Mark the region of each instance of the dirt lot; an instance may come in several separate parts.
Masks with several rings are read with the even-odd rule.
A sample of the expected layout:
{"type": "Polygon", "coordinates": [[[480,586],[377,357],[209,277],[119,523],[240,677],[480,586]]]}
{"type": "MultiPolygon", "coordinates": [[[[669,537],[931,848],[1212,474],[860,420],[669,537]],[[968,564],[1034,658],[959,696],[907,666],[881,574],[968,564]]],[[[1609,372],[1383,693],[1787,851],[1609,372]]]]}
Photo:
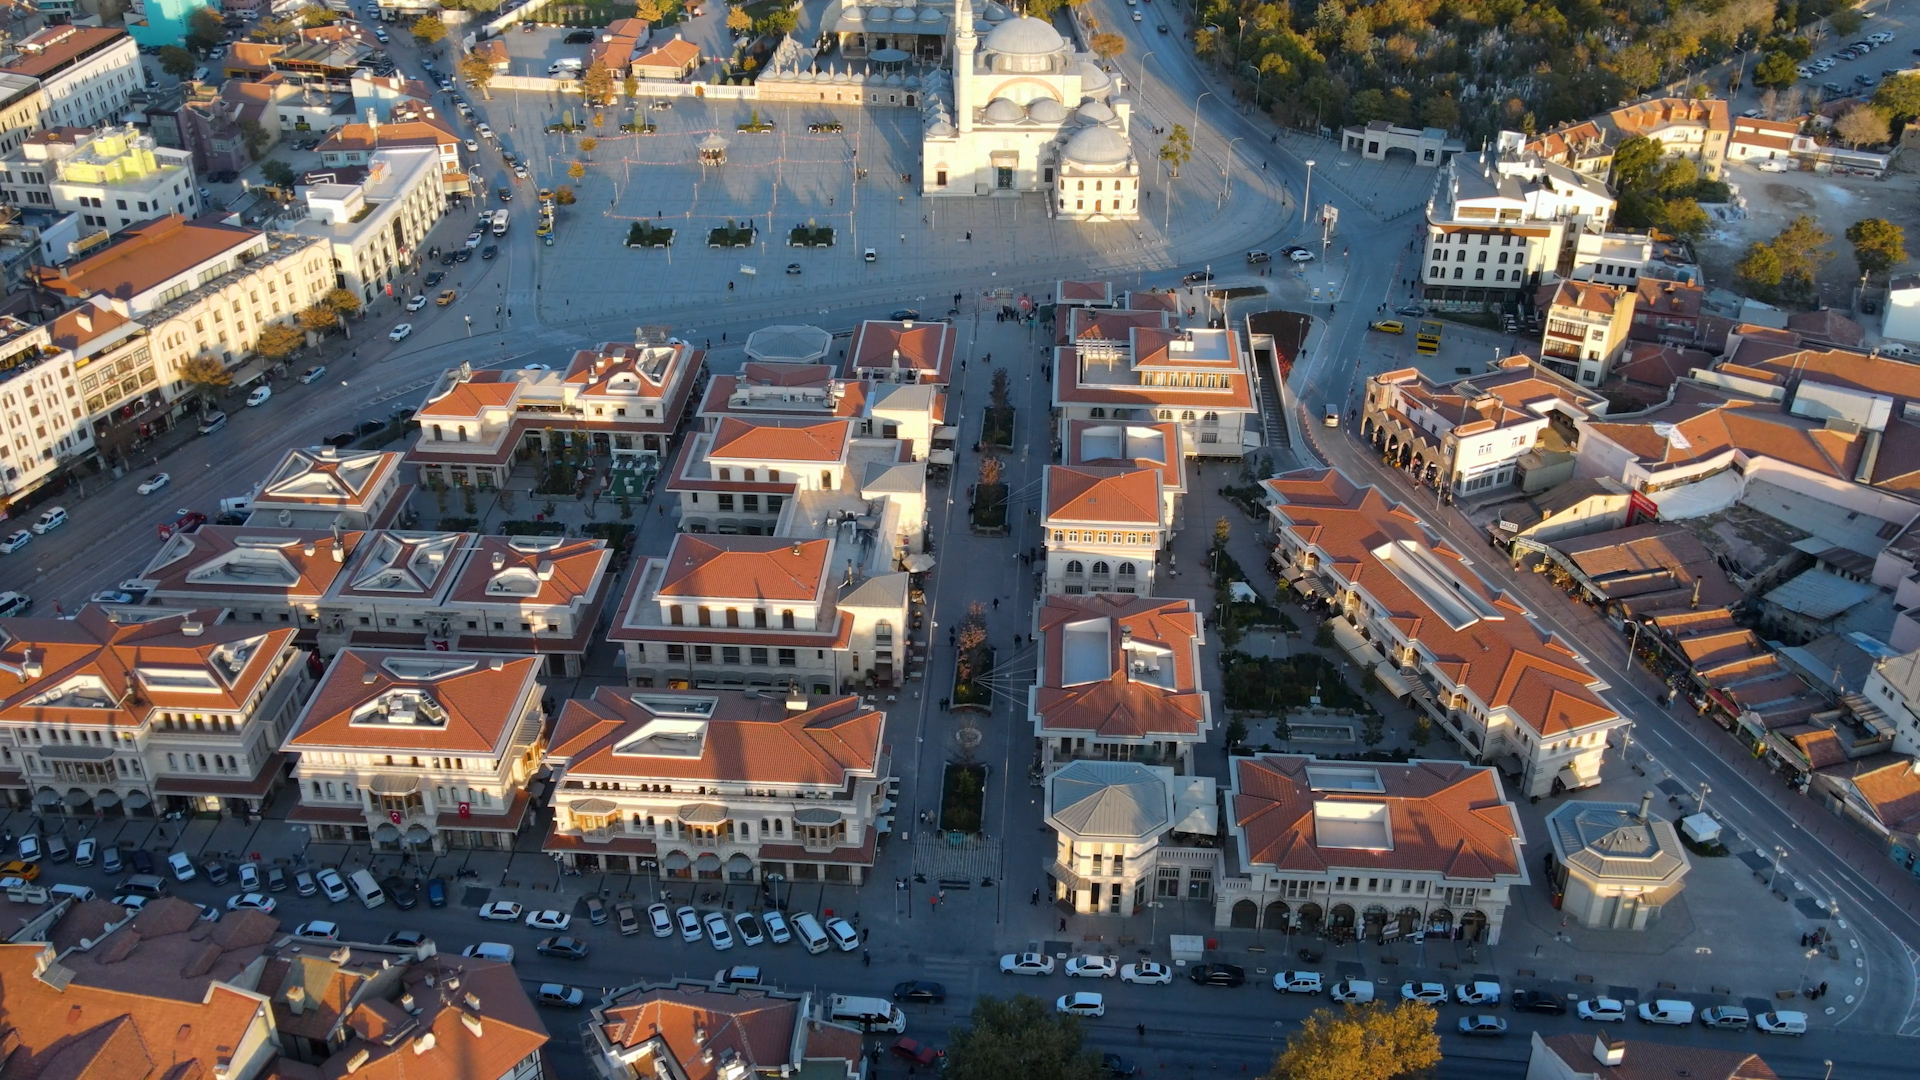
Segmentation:
{"type": "Polygon", "coordinates": [[[1909,250],[1920,254],[1920,175],[1914,162],[1902,160],[1882,181],[1852,176],[1838,177],[1804,172],[1768,174],[1743,165],[1729,165],[1725,179],[1747,200],[1747,219],[1723,223],[1698,246],[1701,264],[1711,285],[1733,287],[1733,267],[1751,242],[1770,239],[1796,216],[1810,213],[1834,239],[1830,247],[1835,255],[1820,278],[1821,298],[1828,306],[1849,307],[1859,274],[1843,232],[1856,221],[1871,217],[1882,217],[1907,229],[1909,250]]]}

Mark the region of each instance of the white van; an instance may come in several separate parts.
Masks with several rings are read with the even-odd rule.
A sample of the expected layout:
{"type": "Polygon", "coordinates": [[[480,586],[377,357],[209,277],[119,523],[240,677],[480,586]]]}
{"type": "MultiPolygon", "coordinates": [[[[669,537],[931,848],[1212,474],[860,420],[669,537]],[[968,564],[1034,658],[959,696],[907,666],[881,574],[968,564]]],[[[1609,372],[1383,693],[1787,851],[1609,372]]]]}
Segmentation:
{"type": "Polygon", "coordinates": [[[883,999],[845,995],[831,995],[829,1001],[829,1020],[861,1026],[866,1030],[874,1032],[904,1033],[906,1026],[906,1016],[902,1010],[883,999]]]}
{"type": "Polygon", "coordinates": [[[515,953],[511,945],[493,942],[482,942],[463,949],[462,955],[471,958],[510,963],[514,961],[515,953]]]}
{"type": "Polygon", "coordinates": [[[792,917],[791,922],[793,931],[810,954],[818,954],[826,952],[830,948],[830,943],[819,921],[810,913],[802,912],[792,917]]]}
{"type": "Polygon", "coordinates": [[[1650,1002],[1642,1002],[1638,1008],[1640,1019],[1647,1023],[1681,1026],[1689,1026],[1694,1022],[1695,1008],[1689,1001],[1661,999],[1650,1002]]]}
{"type": "Polygon", "coordinates": [[[1330,996],[1334,1002],[1362,1004],[1373,1001],[1375,988],[1371,981],[1349,979],[1338,982],[1331,987],[1330,996]]]}
{"type": "Polygon", "coordinates": [[[355,895],[368,910],[383,905],[386,901],[386,896],[370,873],[364,869],[353,871],[348,880],[355,895]]]}
{"type": "Polygon", "coordinates": [[[27,595],[19,592],[0,592],[0,618],[11,617],[17,617],[27,615],[31,610],[33,602],[27,595]]]}
{"type": "Polygon", "coordinates": [[[63,883],[50,886],[47,891],[53,899],[70,898],[82,902],[89,901],[97,898],[97,893],[91,888],[83,885],[63,883]]]}

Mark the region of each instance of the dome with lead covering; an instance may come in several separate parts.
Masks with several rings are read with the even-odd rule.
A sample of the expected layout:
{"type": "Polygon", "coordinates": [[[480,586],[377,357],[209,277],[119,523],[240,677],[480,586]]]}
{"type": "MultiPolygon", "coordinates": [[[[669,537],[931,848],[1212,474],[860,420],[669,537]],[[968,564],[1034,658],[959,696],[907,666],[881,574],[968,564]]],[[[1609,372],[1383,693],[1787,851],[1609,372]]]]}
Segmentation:
{"type": "Polygon", "coordinates": [[[985,38],[984,47],[987,51],[1008,56],[1033,56],[1055,53],[1063,47],[1064,42],[1060,35],[1049,23],[1032,17],[1024,16],[1002,22],[985,38]]]}
{"type": "Polygon", "coordinates": [[[1123,163],[1131,156],[1130,146],[1125,138],[1110,128],[1095,125],[1077,132],[1066,143],[1062,155],[1065,160],[1087,165],[1113,165],[1123,163]]]}
{"type": "Polygon", "coordinates": [[[1029,104],[1028,111],[1029,117],[1038,122],[1050,124],[1058,124],[1065,121],[1067,114],[1065,108],[1059,102],[1049,98],[1039,98],[1029,104]]]}
{"type": "Polygon", "coordinates": [[[1009,99],[1002,97],[989,102],[982,113],[986,120],[997,123],[1015,123],[1025,118],[1026,114],[1022,107],[1009,99]]]}

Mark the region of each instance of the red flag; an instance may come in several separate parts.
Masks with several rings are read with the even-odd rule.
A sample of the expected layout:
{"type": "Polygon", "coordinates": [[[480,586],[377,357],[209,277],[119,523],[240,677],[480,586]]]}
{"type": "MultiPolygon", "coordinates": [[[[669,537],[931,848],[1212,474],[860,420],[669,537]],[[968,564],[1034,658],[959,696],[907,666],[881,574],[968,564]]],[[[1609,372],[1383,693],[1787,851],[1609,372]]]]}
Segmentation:
{"type": "Polygon", "coordinates": [[[389,817],[392,823],[396,825],[400,824],[402,820],[402,813],[398,810],[390,810],[389,817]]]}
{"type": "Polygon", "coordinates": [[[470,803],[467,801],[460,801],[458,805],[458,816],[464,819],[470,817],[470,803]]]}

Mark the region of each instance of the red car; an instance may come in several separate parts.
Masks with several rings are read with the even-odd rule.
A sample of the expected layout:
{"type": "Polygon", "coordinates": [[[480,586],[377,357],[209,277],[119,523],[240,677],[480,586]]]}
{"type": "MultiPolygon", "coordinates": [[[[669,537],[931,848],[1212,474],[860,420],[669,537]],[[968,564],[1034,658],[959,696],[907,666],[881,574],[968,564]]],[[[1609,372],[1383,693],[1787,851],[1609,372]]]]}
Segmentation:
{"type": "Polygon", "coordinates": [[[208,521],[207,517],[203,512],[191,511],[180,516],[175,522],[158,526],[158,534],[161,539],[167,539],[176,533],[190,533],[196,531],[208,521]]]}
{"type": "Polygon", "coordinates": [[[891,1051],[894,1055],[923,1066],[933,1066],[944,1056],[944,1052],[920,1043],[911,1038],[902,1036],[892,1046],[891,1051]]]}

